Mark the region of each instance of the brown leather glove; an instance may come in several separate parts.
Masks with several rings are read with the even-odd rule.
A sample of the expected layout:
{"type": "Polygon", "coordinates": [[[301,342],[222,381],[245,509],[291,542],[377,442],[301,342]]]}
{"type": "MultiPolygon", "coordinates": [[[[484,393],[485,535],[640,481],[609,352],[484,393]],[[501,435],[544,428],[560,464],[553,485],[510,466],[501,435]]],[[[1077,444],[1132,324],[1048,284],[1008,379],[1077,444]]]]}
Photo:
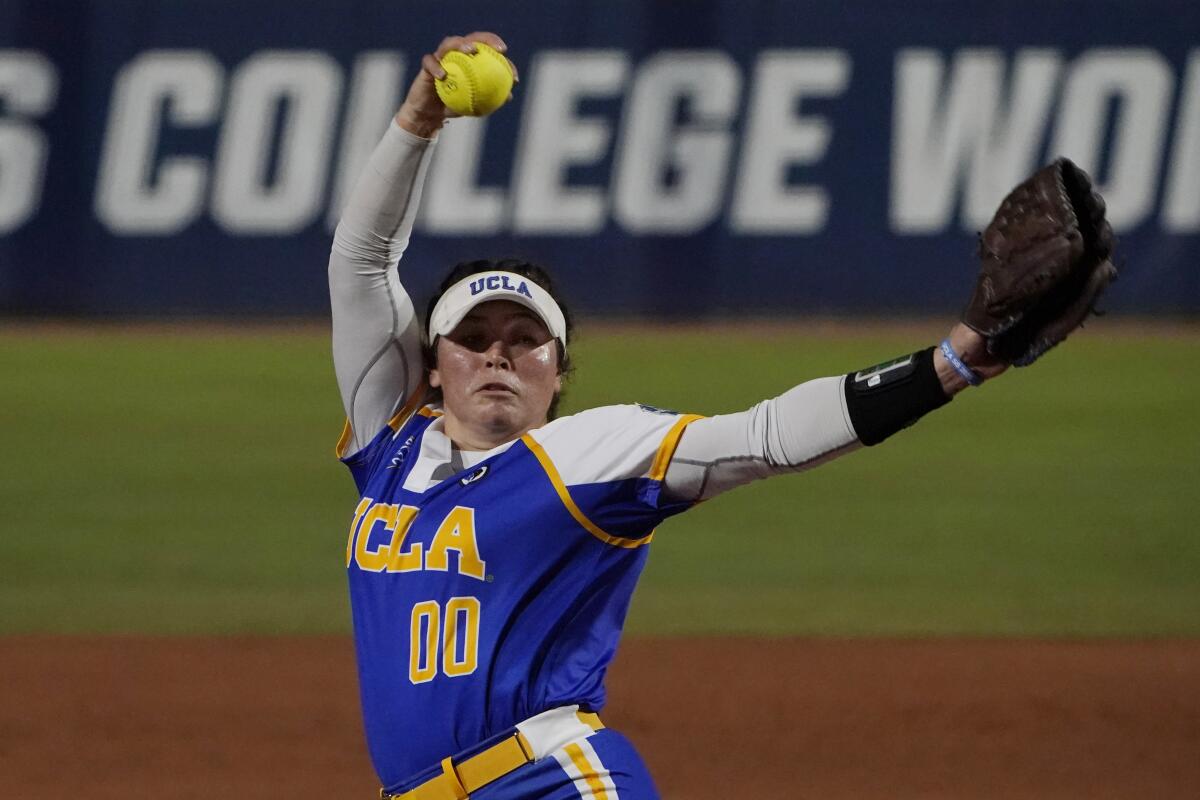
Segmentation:
{"type": "Polygon", "coordinates": [[[980,273],[972,296],[962,316],[963,322],[986,338],[988,351],[1017,366],[1028,365],[1064,339],[1094,311],[1096,300],[1118,273],[1112,263],[1113,232],[1105,217],[1105,202],[1094,189],[1088,175],[1069,160],[1061,157],[1020,184],[1007,196],[979,240],[980,273]]]}

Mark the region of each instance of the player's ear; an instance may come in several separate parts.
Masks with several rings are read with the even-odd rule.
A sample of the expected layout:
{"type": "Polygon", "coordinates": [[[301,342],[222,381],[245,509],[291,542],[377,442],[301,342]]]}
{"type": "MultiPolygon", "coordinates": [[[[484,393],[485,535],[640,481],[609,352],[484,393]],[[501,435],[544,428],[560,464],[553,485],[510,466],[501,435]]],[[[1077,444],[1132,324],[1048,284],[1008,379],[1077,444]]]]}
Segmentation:
{"type": "Polygon", "coordinates": [[[429,384],[432,388],[440,388],[442,384],[439,371],[436,367],[429,369],[429,376],[428,380],[429,384]]]}

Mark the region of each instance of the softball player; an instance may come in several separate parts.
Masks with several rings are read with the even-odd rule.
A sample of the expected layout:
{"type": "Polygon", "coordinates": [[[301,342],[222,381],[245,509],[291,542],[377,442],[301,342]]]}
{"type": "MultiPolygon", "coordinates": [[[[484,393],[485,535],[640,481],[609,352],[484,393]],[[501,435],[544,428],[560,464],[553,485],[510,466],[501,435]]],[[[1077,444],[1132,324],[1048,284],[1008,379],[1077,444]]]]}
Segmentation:
{"type": "MultiPolygon", "coordinates": [[[[348,420],[337,453],[350,469],[361,496],[348,533],[346,556],[367,743],[386,797],[423,800],[443,798],[656,798],[649,773],[630,743],[596,716],[605,703],[604,678],[656,525],[700,500],[761,477],[802,470],[883,438],[948,400],[967,380],[934,348],[853,375],[815,379],[743,412],[708,418],[634,405],[605,407],[552,419],[572,341],[570,317],[541,268],[517,261],[460,264],[442,286],[422,324],[401,284],[397,264],[408,242],[425,174],[446,112],[433,89],[441,55],[479,40],[505,51],[498,36],[482,33],[447,39],[427,57],[391,127],[373,154],[337,229],[329,265],[335,368],[348,420]]],[[[977,335],[957,325],[950,340],[978,376],[991,377],[1005,367],[983,355],[977,335]]]]}

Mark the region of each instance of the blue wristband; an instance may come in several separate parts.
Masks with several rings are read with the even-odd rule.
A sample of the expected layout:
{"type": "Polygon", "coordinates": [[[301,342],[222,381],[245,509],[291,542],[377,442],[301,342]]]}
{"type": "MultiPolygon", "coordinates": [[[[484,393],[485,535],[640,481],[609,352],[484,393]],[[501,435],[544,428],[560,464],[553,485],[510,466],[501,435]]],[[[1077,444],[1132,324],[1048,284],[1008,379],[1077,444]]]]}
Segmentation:
{"type": "Polygon", "coordinates": [[[955,352],[948,339],[944,339],[941,343],[940,348],[942,353],[946,359],[960,376],[971,386],[978,386],[982,384],[983,378],[963,362],[955,352]]]}

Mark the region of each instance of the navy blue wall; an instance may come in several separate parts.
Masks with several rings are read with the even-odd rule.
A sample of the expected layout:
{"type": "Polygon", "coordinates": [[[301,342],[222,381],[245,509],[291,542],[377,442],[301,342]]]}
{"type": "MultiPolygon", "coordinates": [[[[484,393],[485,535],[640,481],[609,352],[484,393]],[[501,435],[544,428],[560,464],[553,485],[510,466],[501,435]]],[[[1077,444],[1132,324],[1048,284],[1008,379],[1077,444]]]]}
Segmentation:
{"type": "Polygon", "coordinates": [[[1010,186],[1062,150],[1094,173],[1108,197],[1122,245],[1124,273],[1107,304],[1118,311],[1200,312],[1200,4],[1188,2],[835,2],[566,0],[542,3],[224,0],[8,0],[0,5],[0,310],[7,313],[310,314],[326,309],[324,265],[344,185],[393,112],[418,60],[446,33],[490,28],[505,36],[523,77],[512,103],[484,122],[456,121],[449,127],[428,195],[430,206],[403,264],[410,289],[422,299],[447,265],[462,259],[515,254],[546,262],[559,274],[581,311],[684,316],[711,313],[781,314],[818,311],[947,311],[962,303],[973,277],[974,234],[1010,186]]]}

